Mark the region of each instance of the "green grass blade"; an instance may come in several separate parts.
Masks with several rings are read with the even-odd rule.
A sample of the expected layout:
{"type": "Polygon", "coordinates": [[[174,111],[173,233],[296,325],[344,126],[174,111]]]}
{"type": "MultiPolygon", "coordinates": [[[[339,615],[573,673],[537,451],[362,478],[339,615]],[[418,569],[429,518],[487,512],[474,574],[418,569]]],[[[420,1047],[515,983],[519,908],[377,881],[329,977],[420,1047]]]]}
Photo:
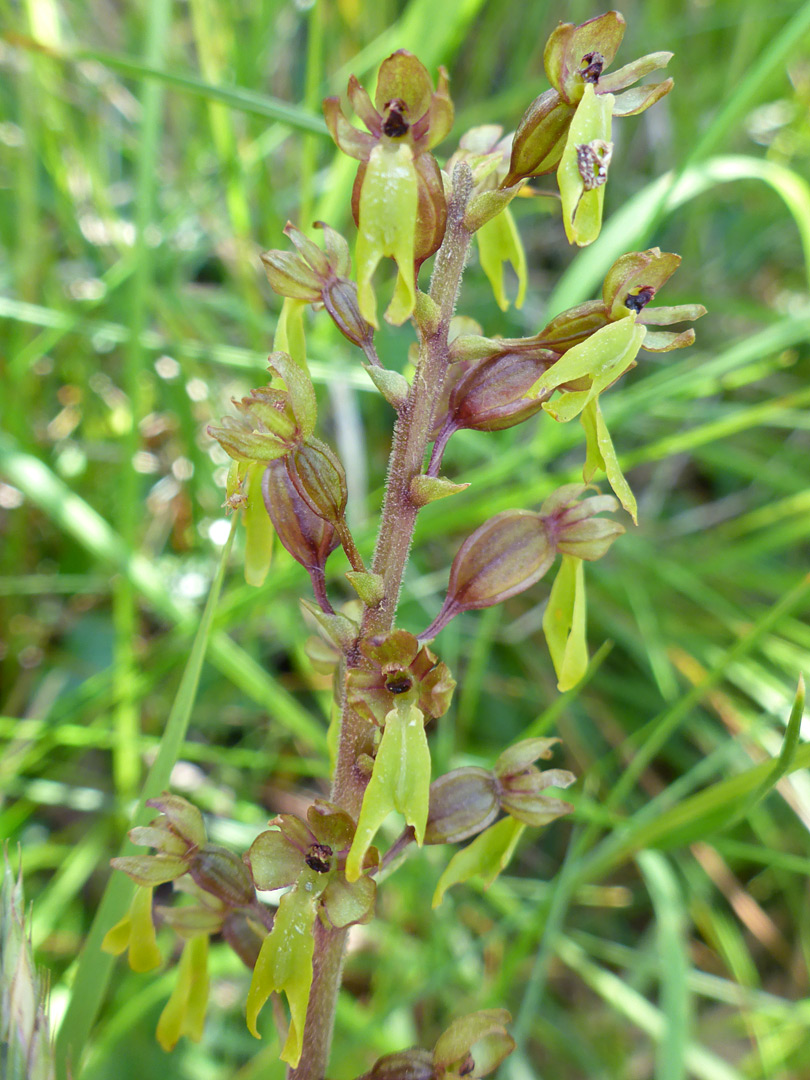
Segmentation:
{"type": "Polygon", "coordinates": [[[220,102],[238,111],[276,121],[290,128],[327,135],[327,128],[322,118],[299,106],[272,98],[237,86],[213,85],[190,74],[183,74],[153,66],[135,57],[93,49],[80,49],[60,51],[32,39],[15,34],[7,34],[3,37],[10,44],[51,57],[58,62],[76,64],[91,60],[129,77],[154,81],[164,85],[211,101],[220,102]]]}
{"type": "MultiPolygon", "coordinates": [[[[55,523],[73,537],[98,559],[116,566],[126,575],[136,589],[164,616],[188,631],[197,625],[194,608],[172,597],[154,565],[144,556],[132,553],[106,521],[38,459],[19,450],[9,436],[0,433],[0,472],[47,513],[55,523]]],[[[269,710],[275,721],[286,727],[313,749],[323,751],[327,747],[324,730],[305,709],[222,630],[213,633],[209,651],[212,661],[243,691],[269,710]]]]}
{"type": "MultiPolygon", "coordinates": [[[[558,954],[563,962],[580,976],[587,985],[600,996],[607,1005],[621,1014],[631,1023],[658,1043],[664,1039],[666,1031],[666,1018],[659,1010],[627,983],[611,972],[590,960],[582,949],[570,939],[564,938],[559,941],[558,954]]],[[[700,1080],[743,1080],[743,1075],[712,1052],[691,1042],[684,1049],[684,1059],[689,1072],[700,1080]]]]}
{"type": "Polygon", "coordinates": [[[691,1007],[688,973],[689,966],[686,935],[686,920],[681,889],[676,876],[667,860],[657,852],[645,851],[639,854],[637,861],[645,880],[655,915],[656,939],[656,955],[660,964],[660,1005],[665,1021],[663,1032],[657,1048],[656,1080],[684,1080],[687,1074],[687,1047],[690,1039],[691,1007]]]}

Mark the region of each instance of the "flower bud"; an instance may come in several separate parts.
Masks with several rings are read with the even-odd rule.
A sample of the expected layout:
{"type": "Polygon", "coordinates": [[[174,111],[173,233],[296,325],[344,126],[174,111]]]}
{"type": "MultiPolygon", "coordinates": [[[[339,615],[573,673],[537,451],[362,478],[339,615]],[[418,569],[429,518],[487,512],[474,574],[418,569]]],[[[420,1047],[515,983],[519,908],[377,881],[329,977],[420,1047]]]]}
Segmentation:
{"type": "Polygon", "coordinates": [[[342,334],[352,343],[362,348],[371,345],[374,329],[361,315],[358,302],[357,287],[354,282],[344,279],[335,279],[324,287],[322,294],[323,305],[342,334]]]}
{"type": "Polygon", "coordinates": [[[508,510],[497,515],[482,525],[464,541],[452,564],[447,596],[441,611],[431,626],[420,636],[426,640],[432,638],[457,614],[463,611],[492,606],[527,589],[541,578],[553,563],[556,551],[541,516],[524,510],[508,510]]]}
{"type": "Polygon", "coordinates": [[[192,859],[189,869],[192,878],[198,886],[230,907],[248,907],[255,899],[255,892],[250,874],[243,861],[236,854],[221,846],[208,844],[199,850],[192,859]]]}
{"type": "Polygon", "coordinates": [[[547,350],[539,349],[531,351],[500,352],[476,364],[454,387],[449,399],[449,414],[457,427],[486,431],[500,430],[517,425],[542,408],[542,400],[537,398],[529,399],[525,396],[540,377],[558,358],[557,354],[547,350]]]}
{"type": "Polygon", "coordinates": [[[315,438],[311,438],[290,453],[285,462],[290,479],[299,495],[315,514],[334,526],[342,522],[347,500],[347,492],[345,472],[339,458],[326,444],[315,438]]]}
{"type": "Polygon", "coordinates": [[[410,495],[414,505],[421,507],[429,503],[460,492],[469,487],[469,483],[458,484],[443,477],[436,477],[421,474],[412,478],[409,487],[410,495]]]}
{"type": "Polygon", "coordinates": [[[332,526],[314,512],[299,494],[291,479],[283,460],[268,463],[262,478],[262,493],[267,512],[281,542],[290,554],[309,571],[322,570],[329,555],[339,543],[332,526]]]}
{"type": "Polygon", "coordinates": [[[467,839],[489,826],[498,815],[500,807],[498,793],[498,783],[492,772],[476,767],[463,767],[441,776],[431,784],[428,819],[425,835],[425,844],[455,843],[467,839]]]}
{"type": "Polygon", "coordinates": [[[318,274],[296,253],[277,250],[271,250],[260,255],[269,282],[274,291],[282,296],[316,303],[321,297],[321,282],[318,274]]]}
{"type": "Polygon", "coordinates": [[[551,88],[535,99],[522,117],[513,141],[509,172],[504,181],[505,186],[511,185],[526,177],[541,175],[552,171],[558,164],[564,148],[570,123],[575,111],[574,107],[562,101],[558,92],[551,88]]]}

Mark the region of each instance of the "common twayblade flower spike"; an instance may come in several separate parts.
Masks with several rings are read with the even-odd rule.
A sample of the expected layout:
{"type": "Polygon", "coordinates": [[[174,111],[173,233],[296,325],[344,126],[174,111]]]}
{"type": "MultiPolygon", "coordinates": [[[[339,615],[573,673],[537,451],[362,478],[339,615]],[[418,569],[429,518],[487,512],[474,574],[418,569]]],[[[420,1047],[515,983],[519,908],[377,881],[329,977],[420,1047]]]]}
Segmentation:
{"type": "MultiPolygon", "coordinates": [[[[273,537],[309,575],[315,602],[302,595],[300,604],[321,635],[307,646],[318,674],[334,678],[329,736],[332,793],[274,818],[242,857],[209,840],[200,810],[169,792],[150,802],[160,816],[129,836],[155,852],[113,860],[138,886],[128,911],[103,939],[108,952],[128,952],[132,968],[143,972],[163,963],[157,931],[176,934],[184,944],[174,986],[157,1027],[162,1047],[201,1037],[207,1000],[209,943],[221,938],[252,972],[245,1007],[248,1029],[258,1038],[264,1007],[271,997],[289,1080],[321,1080],[332,1072],[327,1060],[349,926],[372,919],[379,887],[400,862],[421,845],[464,844],[435,876],[433,903],[472,878],[488,887],[509,864],[528,830],[543,829],[575,808],[557,795],[576,782],[568,768],[536,766],[552,756],[557,739],[525,737],[481,765],[464,763],[437,777],[430,744],[434,728],[451,723],[455,679],[433,644],[452,618],[522,597],[539,606],[550,659],[548,674],[563,691],[576,686],[588,667],[585,564],[604,557],[626,528],[616,515],[620,505],[636,520],[637,507],[601,411],[600,398],[649,351],[666,351],[692,344],[694,330],[648,330],[690,321],[704,313],[697,303],[660,308],[654,302],[681,259],[657,248],[625,254],[608,270],[601,297],[556,315],[532,336],[508,339],[455,311],[473,240],[499,307],[508,306],[503,268],[510,263],[518,275],[518,307],[530,285],[529,265],[511,208],[536,176],[556,170],[565,235],[571,244],[589,244],[600,232],[607,177],[622,164],[612,141],[612,118],[640,113],[671,90],[672,80],[628,90],[635,81],[668,63],[670,53],[654,53],[610,73],[625,28],[621,15],[611,11],[578,26],[562,22],[549,38],[543,57],[551,88],[530,105],[513,137],[489,123],[464,132],[442,167],[434,154],[450,133],[454,112],[443,68],[436,84],[418,58],[400,49],[381,62],[373,100],[352,76],[347,101],[366,130],[353,126],[336,96],[323,103],[328,128],[339,149],[358,162],[350,209],[357,228],[353,275],[348,240],[322,222],[320,243],[292,223],[283,230],[295,250],[271,250],[262,257],[271,287],[284,299],[269,360],[269,382],[234,400],[235,414],[208,429],[231,460],[225,504],[245,520],[245,578],[260,587],[272,571],[273,537]],[[554,483],[554,461],[545,461],[545,500],[529,507],[498,507],[458,545],[437,615],[420,636],[397,622],[398,605],[418,514],[430,502],[461,496],[468,486],[451,437],[463,428],[496,446],[500,430],[579,418],[585,444],[582,483],[554,483]],[[318,396],[309,373],[305,328],[309,310],[326,310],[387,404],[397,414],[375,551],[361,554],[345,519],[352,476],[316,430],[318,396]],[[375,339],[379,265],[390,258],[397,275],[385,316],[390,323],[413,322],[412,375],[381,363],[375,339]],[[419,288],[419,267],[435,254],[430,287],[419,288]],[[401,820],[399,839],[386,843],[390,817],[401,820]],[[604,474],[616,495],[603,494],[593,482],[604,474]],[[168,903],[171,888],[191,898],[186,904],[168,903]]],[[[514,1047],[505,1010],[484,1009],[453,1020],[431,1050],[414,1046],[366,1063],[362,1080],[458,1080],[488,1076],[514,1047]]],[[[272,708],[284,708],[286,691],[278,687],[272,708]]]]}

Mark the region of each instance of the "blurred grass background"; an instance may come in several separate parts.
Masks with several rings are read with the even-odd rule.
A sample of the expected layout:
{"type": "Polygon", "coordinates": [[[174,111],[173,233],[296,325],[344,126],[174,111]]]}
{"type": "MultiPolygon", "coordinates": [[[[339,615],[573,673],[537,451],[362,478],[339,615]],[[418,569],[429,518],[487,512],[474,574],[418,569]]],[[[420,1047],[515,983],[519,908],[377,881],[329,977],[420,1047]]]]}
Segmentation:
{"type": "MultiPolygon", "coordinates": [[[[453,709],[432,735],[436,774],[461,763],[489,764],[504,745],[528,733],[557,732],[565,743],[555,762],[577,772],[576,814],[531,837],[491,891],[455,889],[435,914],[428,901],[450,851],[434,848],[411,860],[381,892],[377,920],[353,935],[330,1075],[350,1080],[382,1053],[433,1040],[455,1014],[498,1005],[512,1010],[519,1050],[500,1072],[511,1080],[798,1079],[810,1075],[809,751],[804,743],[774,772],[799,674],[809,666],[810,377],[810,5],[784,0],[630,0],[619,65],[651,50],[672,49],[675,91],[646,115],[619,123],[602,239],[579,255],[566,246],[560,222],[527,199],[516,206],[531,273],[525,308],[501,315],[476,264],[468,272],[461,305],[490,335],[532,333],[561,308],[596,295],[604,271],[621,252],[655,244],[684,256],[663,303],[704,302],[710,310],[691,350],[643,358],[604,402],[614,438],[640,500],[641,523],[589,570],[589,637],[596,657],[585,685],[560,698],[540,631],[546,584],[496,609],[458,619],[438,641],[460,683],[453,709]]],[[[308,583],[282,549],[262,590],[243,584],[237,542],[212,624],[197,640],[208,649],[192,709],[195,664],[180,679],[229,530],[222,510],[225,458],[203,432],[235,396],[262,382],[279,308],[260,271],[259,252],[283,244],[283,222],[323,219],[353,235],[345,212],[355,166],[336,157],[318,107],[354,70],[368,86],[380,60],[400,46],[450,70],[458,123],[445,151],[472,124],[499,122],[509,131],[544,83],[542,45],[559,18],[580,22],[603,10],[593,3],[365,0],[3,1],[0,51],[0,316],[3,331],[0,452],[0,834],[20,846],[38,961],[50,971],[54,1025],[66,1014],[84,942],[147,770],[211,814],[215,837],[244,849],[269,816],[325,790],[328,689],[308,668],[297,598],[308,583]]],[[[455,546],[482,519],[503,508],[533,505],[582,466],[581,430],[549,421],[491,435],[460,432],[449,446],[445,472],[472,487],[422,514],[402,607],[401,624],[416,632],[437,612],[455,546]]],[[[280,1078],[271,1024],[257,1045],[241,1019],[248,975],[224,948],[214,952],[213,1002],[203,1042],[163,1056],[152,1035],[174,973],[138,977],[116,963],[79,1080],[280,1078]]],[[[319,317],[308,328],[323,427],[350,475],[352,524],[364,554],[371,550],[392,421],[347,343],[319,317]]],[[[383,363],[402,369],[411,337],[407,329],[379,334],[383,363]]],[[[101,994],[107,971],[91,956],[81,976],[101,994]]],[[[330,570],[339,594],[344,567],[337,552],[330,570]]]]}

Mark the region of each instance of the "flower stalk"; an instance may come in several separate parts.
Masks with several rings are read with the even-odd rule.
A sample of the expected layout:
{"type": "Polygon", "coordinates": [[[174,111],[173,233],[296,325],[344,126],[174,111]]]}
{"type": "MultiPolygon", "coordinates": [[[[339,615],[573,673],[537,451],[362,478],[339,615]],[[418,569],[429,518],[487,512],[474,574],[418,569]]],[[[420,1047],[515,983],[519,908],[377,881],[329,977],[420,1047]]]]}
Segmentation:
{"type": "MultiPolygon", "coordinates": [[[[140,886],[130,912],[104,939],[108,952],[128,951],[131,966],[144,971],[163,962],[153,918],[186,940],[178,982],[161,1019],[157,1037],[166,1048],[202,1034],[209,938],[219,934],[252,972],[246,1003],[247,1028],[259,1038],[258,1015],[271,1000],[290,1080],[325,1080],[349,929],[373,918],[378,885],[424,844],[463,844],[435,884],[434,907],[450,888],[477,877],[487,887],[508,864],[527,830],[542,828],[574,809],[552,793],[577,781],[565,768],[539,769],[534,761],[551,757],[554,739],[525,739],[503,751],[491,768],[468,765],[434,778],[430,749],[431,724],[449,711],[456,682],[431,645],[453,617],[501,603],[539,584],[558,562],[542,625],[560,690],[576,686],[587,665],[585,564],[604,557],[625,526],[611,517],[621,506],[636,519],[636,501],[621,469],[598,399],[636,364],[640,349],[666,351],[692,344],[694,331],[648,332],[647,324],[667,326],[701,316],[701,306],[647,307],[681,260],[656,248],[623,256],[608,272],[601,297],[560,314],[530,338],[487,337],[476,321],[455,314],[473,238],[499,308],[508,307],[502,267],[509,262],[518,274],[518,307],[528,286],[528,264],[509,205],[531,177],[556,170],[568,242],[583,246],[598,237],[612,148],[612,119],[640,113],[669,91],[672,80],[619,94],[637,79],[665,65],[670,54],[657,52],[604,77],[625,32],[622,16],[612,12],[577,26],[561,23],[546,45],[545,64],[552,88],[530,105],[514,137],[491,125],[465,132],[443,171],[432,151],[450,133],[454,112],[445,71],[436,84],[417,58],[400,49],[381,64],[374,100],[352,76],[347,98],[366,131],[352,125],[337,97],[323,103],[329,131],[339,148],[359,162],[350,206],[358,229],[353,273],[348,241],[320,221],[323,248],[290,223],[284,231],[297,251],[271,251],[262,256],[269,283],[284,300],[266,385],[234,403],[238,415],[208,429],[233,460],[225,505],[244,515],[247,581],[260,586],[271,567],[273,536],[309,574],[314,602],[303,596],[300,604],[321,633],[308,652],[318,672],[333,671],[333,718],[329,738],[334,768],[329,801],[315,797],[303,818],[286,813],[274,818],[242,857],[208,842],[201,813],[169,793],[149,802],[161,816],[130,834],[134,842],[157,852],[113,861],[140,886]],[[419,637],[395,621],[419,509],[470,486],[440,474],[445,449],[458,429],[490,434],[528,422],[567,422],[577,417],[585,433],[584,483],[559,486],[538,508],[507,508],[479,525],[458,547],[438,614],[419,637]],[[346,522],[347,478],[338,454],[316,436],[317,400],[307,367],[303,308],[325,309],[396,416],[376,546],[368,567],[346,522]],[[383,259],[394,260],[397,278],[384,317],[396,327],[410,320],[417,338],[413,377],[382,367],[375,342],[378,306],[374,278],[383,259]],[[349,563],[342,589],[356,595],[341,607],[327,561],[339,546],[349,563]],[[153,887],[171,882],[194,899],[191,905],[154,908],[153,887]],[[382,853],[377,846],[389,815],[399,814],[405,829],[382,853]],[[419,290],[420,267],[435,255],[428,292],[419,290]],[[274,910],[263,903],[262,891],[286,889],[274,910]],[[601,495],[592,482],[603,473],[617,496],[601,495]]],[[[486,1076],[513,1050],[506,1010],[488,1009],[455,1019],[431,1050],[415,1047],[381,1057],[359,1080],[438,1080],[486,1076]]]]}

